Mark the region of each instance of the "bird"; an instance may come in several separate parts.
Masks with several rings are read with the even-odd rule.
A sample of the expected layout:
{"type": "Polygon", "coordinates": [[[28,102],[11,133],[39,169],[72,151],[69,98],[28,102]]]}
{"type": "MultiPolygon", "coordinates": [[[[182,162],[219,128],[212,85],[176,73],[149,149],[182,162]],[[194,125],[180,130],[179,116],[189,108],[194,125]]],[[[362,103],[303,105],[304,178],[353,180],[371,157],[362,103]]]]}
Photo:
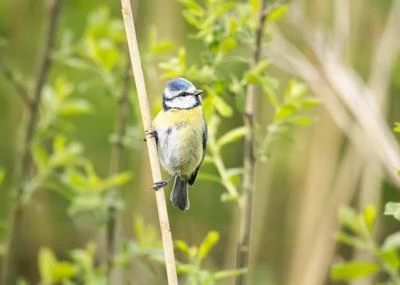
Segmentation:
{"type": "Polygon", "coordinates": [[[153,187],[154,191],[164,187],[173,179],[175,179],[170,196],[170,199],[173,205],[183,211],[189,210],[190,205],[188,191],[188,186],[193,185],[205,157],[207,145],[207,125],[202,111],[201,96],[203,91],[196,88],[191,82],[184,78],[178,77],[168,81],[164,90],[162,98],[162,104],[163,108],[154,119],[152,123],[152,127],[146,134],[156,138],[159,159],[163,168],[170,174],[170,178],[154,183],[153,187]]]}

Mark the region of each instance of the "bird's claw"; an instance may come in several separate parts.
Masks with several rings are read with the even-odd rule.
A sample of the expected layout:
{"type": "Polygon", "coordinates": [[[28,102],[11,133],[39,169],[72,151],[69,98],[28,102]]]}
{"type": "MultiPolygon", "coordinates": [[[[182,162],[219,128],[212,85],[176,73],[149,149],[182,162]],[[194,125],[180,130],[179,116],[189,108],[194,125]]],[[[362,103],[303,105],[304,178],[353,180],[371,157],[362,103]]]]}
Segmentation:
{"type": "Polygon", "coordinates": [[[146,137],[145,136],[144,141],[146,141],[146,139],[147,136],[151,138],[152,137],[158,138],[157,137],[157,133],[155,129],[154,128],[150,128],[145,131],[145,135],[146,137]]]}
{"type": "Polygon", "coordinates": [[[158,190],[164,187],[168,184],[168,181],[158,181],[160,182],[155,182],[152,188],[152,189],[157,191],[158,190]]]}

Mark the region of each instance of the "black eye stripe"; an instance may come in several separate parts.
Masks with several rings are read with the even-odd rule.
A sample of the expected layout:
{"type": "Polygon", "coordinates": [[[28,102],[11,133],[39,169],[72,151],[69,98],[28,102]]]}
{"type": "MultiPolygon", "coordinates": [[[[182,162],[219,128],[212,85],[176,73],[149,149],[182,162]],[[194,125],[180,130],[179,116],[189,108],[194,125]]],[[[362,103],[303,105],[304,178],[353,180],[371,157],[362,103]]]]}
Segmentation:
{"type": "Polygon", "coordinates": [[[195,95],[194,94],[187,92],[183,92],[179,93],[180,94],[174,96],[174,97],[169,98],[165,98],[165,100],[170,101],[178,97],[182,97],[189,96],[195,95]]]}

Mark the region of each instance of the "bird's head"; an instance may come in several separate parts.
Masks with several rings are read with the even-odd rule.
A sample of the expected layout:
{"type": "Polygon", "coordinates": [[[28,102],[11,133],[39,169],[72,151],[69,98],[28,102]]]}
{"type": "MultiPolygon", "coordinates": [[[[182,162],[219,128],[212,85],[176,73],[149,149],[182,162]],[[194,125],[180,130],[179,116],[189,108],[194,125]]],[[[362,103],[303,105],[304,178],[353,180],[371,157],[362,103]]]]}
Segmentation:
{"type": "Polygon", "coordinates": [[[201,99],[200,95],[202,94],[202,90],[198,90],[191,82],[183,78],[176,78],[168,81],[163,94],[163,104],[164,110],[175,109],[191,109],[200,105],[201,105],[201,99]]]}

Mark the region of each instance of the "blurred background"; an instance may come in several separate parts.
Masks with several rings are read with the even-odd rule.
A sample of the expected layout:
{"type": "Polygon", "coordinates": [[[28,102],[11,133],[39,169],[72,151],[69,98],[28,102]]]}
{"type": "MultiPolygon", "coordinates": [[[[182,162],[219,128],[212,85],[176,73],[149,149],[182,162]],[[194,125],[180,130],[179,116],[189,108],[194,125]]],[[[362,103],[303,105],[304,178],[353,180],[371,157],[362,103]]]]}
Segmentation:
{"type": "MultiPolygon", "coordinates": [[[[377,209],[378,222],[374,232],[377,242],[400,227],[394,219],[382,215],[385,202],[399,200],[399,180],[396,176],[400,154],[393,127],[400,119],[400,60],[398,54],[400,39],[400,1],[346,0],[300,0],[290,2],[288,12],[280,21],[269,28],[270,43],[261,52],[274,63],[268,72],[280,81],[286,82],[293,77],[307,85],[310,93],[322,102],[309,113],[317,120],[309,126],[294,128],[290,142],[277,142],[270,152],[268,162],[256,162],[255,206],[253,212],[249,284],[282,284],[299,285],[338,284],[329,279],[329,269],[333,262],[357,256],[371,258],[348,247],[338,245],[335,236],[340,227],[336,217],[340,206],[349,205],[357,209],[373,204],[377,209]]],[[[101,256],[104,245],[104,220],[95,213],[87,211],[71,216],[70,201],[57,192],[38,189],[26,206],[18,255],[18,273],[32,284],[39,283],[38,254],[40,248],[49,247],[59,259],[67,259],[70,249],[83,248],[91,241],[96,244],[96,256],[101,256]]],[[[55,60],[48,81],[55,82],[61,78],[73,85],[72,96],[85,98],[91,109],[83,115],[69,118],[68,140],[80,142],[85,157],[90,160],[98,176],[106,177],[110,174],[111,147],[118,104],[112,93],[121,92],[96,83],[82,87],[83,82],[95,81],[93,73],[81,71],[75,64],[55,60]]],[[[168,205],[173,238],[198,246],[210,230],[219,232],[220,239],[204,262],[204,267],[213,270],[234,268],[235,244],[237,238],[238,208],[233,202],[221,202],[221,196],[226,190],[218,183],[200,179],[190,191],[191,209],[183,213],[168,205]]],[[[146,55],[150,35],[156,30],[158,39],[186,47],[187,60],[196,64],[201,47],[190,35],[194,30],[182,17],[183,5],[174,0],[134,1],[137,32],[153,115],[159,110],[165,79],[160,79],[157,63],[162,60],[146,55]]],[[[0,59],[14,69],[28,88],[33,86],[44,26],[47,16],[45,0],[0,1],[0,59]]],[[[129,147],[123,152],[123,169],[132,172],[131,180],[120,188],[124,206],[121,211],[121,240],[135,239],[133,222],[141,218],[146,226],[153,227],[158,235],[158,220],[143,132],[136,101],[132,98],[127,119],[129,147]]],[[[5,178],[0,190],[0,221],[4,230],[11,205],[15,162],[24,107],[23,102],[7,79],[0,75],[0,168],[4,168],[5,178]]],[[[94,11],[106,10],[110,18],[121,19],[120,3],[116,1],[63,1],[55,48],[61,55],[69,34],[73,42],[85,35],[90,16],[95,23],[94,11]]],[[[164,284],[162,266],[151,265],[150,270],[134,264],[132,284],[164,284]]],[[[229,144],[222,152],[224,163],[230,167],[241,167],[243,159],[242,140],[229,144]]],[[[271,122],[273,108],[265,101],[258,101],[256,115],[259,126],[265,126],[271,122]]],[[[242,125],[242,115],[235,110],[233,116],[221,122],[222,131],[242,125]]],[[[135,96],[133,79],[129,78],[130,98],[135,96]]],[[[123,76],[121,71],[113,80],[122,86],[123,76]]],[[[215,171],[212,165],[206,164],[202,171],[209,173],[215,171]]],[[[375,284],[373,279],[356,284],[375,284]]],[[[178,260],[184,260],[184,255],[177,253],[178,260]]]]}

